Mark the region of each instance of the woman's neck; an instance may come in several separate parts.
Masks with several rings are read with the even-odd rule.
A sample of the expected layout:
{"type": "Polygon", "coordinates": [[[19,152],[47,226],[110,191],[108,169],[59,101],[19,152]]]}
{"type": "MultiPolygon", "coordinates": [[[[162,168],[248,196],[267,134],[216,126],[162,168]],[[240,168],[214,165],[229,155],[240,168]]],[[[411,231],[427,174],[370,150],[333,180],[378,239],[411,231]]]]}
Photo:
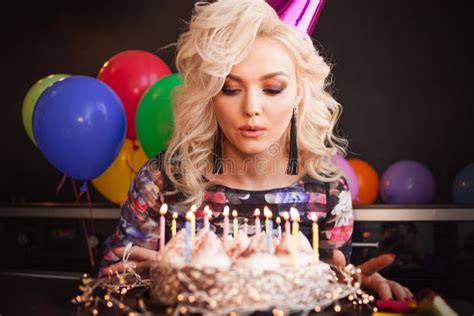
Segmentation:
{"type": "Polygon", "coordinates": [[[304,173],[300,164],[300,172],[296,175],[287,175],[286,171],[288,164],[288,157],[283,153],[272,153],[271,149],[259,154],[251,155],[247,155],[238,151],[233,147],[228,146],[223,146],[223,174],[216,175],[212,174],[207,177],[215,183],[238,189],[253,190],[264,190],[287,186],[292,184],[299,179],[303,177],[304,173]]]}

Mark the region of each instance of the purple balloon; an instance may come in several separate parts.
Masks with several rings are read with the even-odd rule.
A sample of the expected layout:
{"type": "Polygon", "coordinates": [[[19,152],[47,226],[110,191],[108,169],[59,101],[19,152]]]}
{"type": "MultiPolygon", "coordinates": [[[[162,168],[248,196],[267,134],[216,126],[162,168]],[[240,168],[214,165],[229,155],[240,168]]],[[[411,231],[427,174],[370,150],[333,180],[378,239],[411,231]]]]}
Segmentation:
{"type": "Polygon", "coordinates": [[[290,25],[297,27],[298,29],[311,35],[313,33],[316,23],[324,5],[325,0],[267,0],[268,3],[274,8],[281,20],[290,25]]]}
{"type": "Polygon", "coordinates": [[[383,201],[388,204],[427,204],[433,201],[435,194],[435,184],[433,175],[427,167],[417,161],[409,160],[401,160],[391,165],[383,172],[380,183],[380,194],[383,201]]]}
{"type": "Polygon", "coordinates": [[[359,187],[357,175],[350,164],[345,158],[338,154],[337,154],[332,157],[333,162],[340,168],[341,168],[348,183],[348,184],[351,194],[352,201],[354,201],[357,196],[359,189],[359,187]]]}

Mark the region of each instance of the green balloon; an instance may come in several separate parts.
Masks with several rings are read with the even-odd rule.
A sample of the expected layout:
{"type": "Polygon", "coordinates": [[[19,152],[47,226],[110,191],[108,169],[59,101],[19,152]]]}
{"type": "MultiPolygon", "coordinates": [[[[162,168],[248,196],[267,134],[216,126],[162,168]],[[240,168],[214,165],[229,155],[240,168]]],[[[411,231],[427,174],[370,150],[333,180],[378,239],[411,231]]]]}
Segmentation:
{"type": "Polygon", "coordinates": [[[66,74],[53,74],[41,79],[34,84],[28,91],[24,98],[22,108],[22,119],[24,127],[29,137],[36,146],[36,143],[33,132],[32,125],[32,119],[33,113],[37,100],[46,89],[51,86],[56,82],[71,76],[66,74]]]}
{"type": "Polygon", "coordinates": [[[173,73],[160,79],[147,90],[140,100],[136,115],[136,126],[138,139],[145,153],[149,158],[153,157],[164,149],[165,149],[173,131],[174,122],[173,115],[171,94],[174,88],[183,84],[181,76],[177,73],[173,73]]]}

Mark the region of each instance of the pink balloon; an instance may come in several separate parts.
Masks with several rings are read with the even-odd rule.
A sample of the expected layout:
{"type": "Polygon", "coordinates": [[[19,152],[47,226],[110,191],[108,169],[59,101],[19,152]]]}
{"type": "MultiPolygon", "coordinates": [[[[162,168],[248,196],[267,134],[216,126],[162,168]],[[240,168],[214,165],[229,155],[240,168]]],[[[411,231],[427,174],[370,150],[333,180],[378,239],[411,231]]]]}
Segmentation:
{"type": "Polygon", "coordinates": [[[359,187],[357,175],[350,164],[345,158],[338,154],[337,154],[332,157],[333,162],[340,168],[341,168],[348,183],[348,184],[351,194],[352,201],[354,201],[357,196],[359,189],[359,187]]]}
{"type": "Polygon", "coordinates": [[[307,33],[310,35],[313,33],[316,23],[324,5],[325,0],[267,0],[268,3],[274,8],[281,20],[288,24],[295,26],[302,31],[307,33]]]}

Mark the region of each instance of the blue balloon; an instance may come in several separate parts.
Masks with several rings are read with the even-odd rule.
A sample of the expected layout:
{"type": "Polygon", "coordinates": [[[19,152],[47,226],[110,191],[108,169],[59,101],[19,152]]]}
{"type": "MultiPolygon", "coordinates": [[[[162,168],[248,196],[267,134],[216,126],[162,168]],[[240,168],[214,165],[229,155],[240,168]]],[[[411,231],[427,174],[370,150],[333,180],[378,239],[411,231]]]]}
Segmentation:
{"type": "Polygon", "coordinates": [[[474,204],[474,163],[471,163],[460,170],[457,174],[454,180],[452,185],[452,189],[453,199],[455,203],[460,204],[474,204]]]}
{"type": "Polygon", "coordinates": [[[105,171],[119,153],[125,137],[126,129],[126,118],[123,106],[119,98],[112,89],[102,82],[94,78],[85,76],[73,76],[56,83],[44,91],[38,100],[33,113],[33,131],[38,147],[49,162],[63,173],[76,180],[90,180],[98,176],[105,171]]]}

